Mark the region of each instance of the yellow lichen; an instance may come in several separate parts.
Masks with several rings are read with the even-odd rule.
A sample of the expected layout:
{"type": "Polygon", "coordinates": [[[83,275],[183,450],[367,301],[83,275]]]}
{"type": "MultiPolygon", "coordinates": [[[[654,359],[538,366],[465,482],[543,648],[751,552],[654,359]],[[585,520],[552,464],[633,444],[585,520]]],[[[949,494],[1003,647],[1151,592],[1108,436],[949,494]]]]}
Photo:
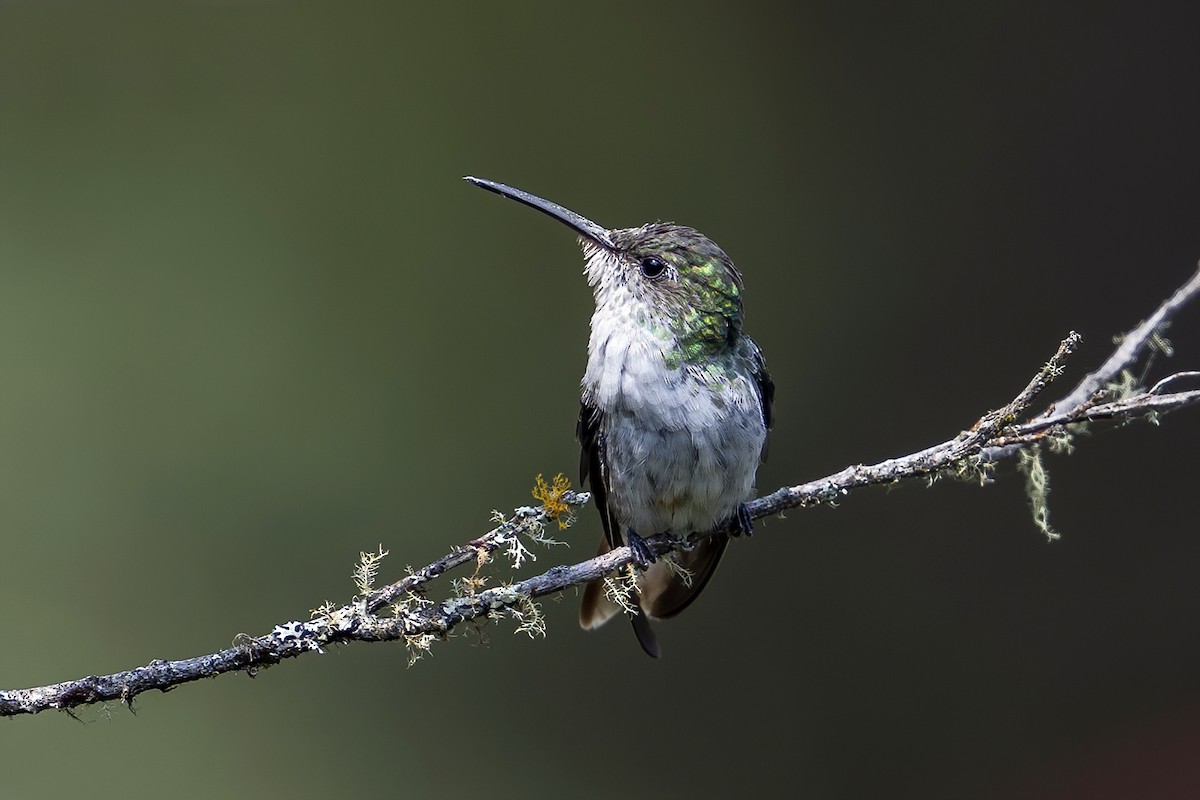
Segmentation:
{"type": "Polygon", "coordinates": [[[533,498],[541,503],[548,517],[555,520],[561,529],[567,528],[571,523],[571,508],[563,499],[564,494],[570,489],[570,481],[560,473],[555,476],[549,485],[540,473],[536,476],[532,494],[533,498]]]}

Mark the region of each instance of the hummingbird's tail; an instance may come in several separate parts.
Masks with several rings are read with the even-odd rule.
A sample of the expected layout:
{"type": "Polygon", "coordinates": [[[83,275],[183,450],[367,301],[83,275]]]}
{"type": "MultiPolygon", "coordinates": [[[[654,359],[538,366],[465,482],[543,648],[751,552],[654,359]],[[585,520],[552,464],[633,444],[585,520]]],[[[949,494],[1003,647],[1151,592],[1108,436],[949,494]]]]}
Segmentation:
{"type": "MultiPolygon", "coordinates": [[[[657,641],[647,619],[665,619],[676,615],[684,610],[699,596],[714,573],[728,543],[728,536],[723,533],[702,539],[691,550],[671,554],[677,565],[686,571],[686,576],[661,559],[653,564],[638,576],[638,596],[639,613],[631,618],[637,639],[649,656],[658,657],[660,653],[657,641]]],[[[622,607],[606,596],[603,581],[593,581],[586,585],[580,611],[580,624],[585,630],[598,627],[621,611],[622,607]]],[[[598,554],[602,555],[611,549],[607,541],[603,539],[598,554]]]]}

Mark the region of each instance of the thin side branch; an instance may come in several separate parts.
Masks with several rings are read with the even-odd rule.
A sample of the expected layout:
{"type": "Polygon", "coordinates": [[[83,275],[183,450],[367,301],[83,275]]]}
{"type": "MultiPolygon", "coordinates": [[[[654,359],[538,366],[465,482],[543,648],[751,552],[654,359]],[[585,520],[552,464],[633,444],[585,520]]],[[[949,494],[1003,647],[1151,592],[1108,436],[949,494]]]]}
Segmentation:
{"type": "Polygon", "coordinates": [[[1162,345],[1162,335],[1172,318],[1200,292],[1200,268],[1198,271],[1150,316],[1122,338],[1117,348],[1100,368],[1086,376],[1070,393],[1054,405],[1060,408],[1073,408],[1082,406],[1138,360],[1148,348],[1162,345]]]}
{"type": "MultiPolygon", "coordinates": [[[[628,546],[576,564],[557,566],[520,582],[486,589],[479,569],[502,548],[517,564],[532,556],[521,540],[552,544],[543,531],[553,523],[568,524],[571,516],[591,499],[587,493],[564,490],[548,495],[541,506],[518,508],[511,517],[499,519],[495,528],[394,583],[364,594],[343,607],[323,606],[309,620],[284,623],[259,638],[240,634],[233,647],[212,654],[176,661],[156,660],[135,669],[28,689],[0,691],[0,716],[31,714],[50,709],[66,710],[92,703],[117,700],[130,704],[139,693],[154,689],[166,692],[182,684],[236,670],[255,675],[259,669],[326,647],[354,642],[403,641],[416,656],[465,622],[508,614],[522,620],[520,631],[541,632],[534,599],[608,576],[635,563],[628,546]],[[426,586],[444,573],[474,561],[476,574],[456,582],[456,595],[438,602],[426,598],[426,586]]],[[[1119,377],[1152,348],[1163,348],[1161,332],[1174,315],[1200,292],[1200,271],[1121,341],[1111,356],[1063,398],[1027,421],[1020,420],[1043,390],[1062,373],[1063,365],[1080,340],[1073,331],[1019,394],[998,410],[987,413],[968,431],[919,452],[869,465],[852,466],[818,480],[782,488],[748,503],[751,518],[761,518],[795,508],[835,503],[857,488],[939,476],[986,478],[993,464],[1049,439],[1069,439],[1077,426],[1105,420],[1157,419],[1160,415],[1200,402],[1200,390],[1166,391],[1173,383],[1200,375],[1197,371],[1177,372],[1157,382],[1150,390],[1126,385],[1116,390],[1119,377]]],[[[665,534],[643,540],[654,554],[663,556],[684,543],[665,534]]],[[[363,556],[370,575],[382,553],[363,556]]]]}

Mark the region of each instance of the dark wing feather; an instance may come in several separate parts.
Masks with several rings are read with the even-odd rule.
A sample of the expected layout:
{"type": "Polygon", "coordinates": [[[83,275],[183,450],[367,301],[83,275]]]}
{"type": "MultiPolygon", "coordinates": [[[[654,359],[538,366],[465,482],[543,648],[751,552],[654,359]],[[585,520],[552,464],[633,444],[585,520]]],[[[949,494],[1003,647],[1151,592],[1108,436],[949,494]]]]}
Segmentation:
{"type": "MultiPolygon", "coordinates": [[[[774,407],[775,385],[766,367],[765,360],[761,350],[755,345],[756,366],[755,379],[759,392],[764,424],[768,431],[773,427],[774,419],[774,407]]],[[[768,444],[765,439],[760,458],[763,462],[767,459],[768,444]]]]}
{"type": "Polygon", "coordinates": [[[639,643],[647,655],[653,658],[660,658],[661,650],[656,637],[644,612],[640,611],[631,617],[632,626],[639,643]]]}
{"type": "Polygon", "coordinates": [[[667,573],[659,582],[652,583],[647,579],[642,598],[647,611],[654,618],[663,619],[675,616],[688,607],[702,592],[714,573],[730,539],[726,534],[718,534],[700,540],[690,551],[677,552],[674,556],[678,564],[690,573],[692,580],[688,583],[672,572],[667,573]]]}
{"type": "Polygon", "coordinates": [[[611,547],[620,547],[623,543],[619,526],[614,522],[608,502],[608,484],[604,450],[604,436],[601,427],[601,415],[596,407],[586,402],[582,402],[577,428],[577,436],[581,445],[580,470],[580,485],[588,484],[593,496],[593,501],[600,514],[605,537],[611,547]]]}
{"type": "MultiPolygon", "coordinates": [[[[581,443],[580,484],[588,483],[601,518],[605,539],[600,549],[601,554],[624,543],[608,502],[608,480],[604,448],[605,444],[599,410],[585,401],[581,405],[576,435],[581,443]]],[[[586,585],[580,613],[581,624],[588,629],[604,621],[609,614],[600,610],[605,602],[601,581],[593,581],[586,585]]],[[[644,612],[640,610],[631,617],[632,627],[643,650],[651,657],[658,658],[661,652],[655,635],[644,612]]]]}

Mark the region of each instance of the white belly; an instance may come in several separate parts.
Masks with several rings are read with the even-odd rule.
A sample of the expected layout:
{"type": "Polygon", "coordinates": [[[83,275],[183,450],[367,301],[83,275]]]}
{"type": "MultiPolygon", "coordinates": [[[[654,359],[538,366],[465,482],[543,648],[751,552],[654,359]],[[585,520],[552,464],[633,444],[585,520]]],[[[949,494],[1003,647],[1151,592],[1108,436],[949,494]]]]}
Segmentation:
{"type": "Polygon", "coordinates": [[[594,345],[584,381],[584,396],[600,410],[611,505],[622,529],[630,528],[643,537],[665,532],[677,534],[710,530],[731,516],[753,493],[755,474],[766,436],[761,400],[750,362],[743,354],[731,353],[709,372],[691,365],[669,370],[663,363],[661,340],[638,333],[622,337],[612,335],[594,345]]]}
{"type": "Polygon", "coordinates": [[[739,504],[751,496],[763,440],[761,413],[757,416],[737,413],[712,426],[693,429],[648,429],[628,412],[606,416],[604,430],[609,482],[609,497],[619,523],[644,536],[665,532],[678,534],[709,530],[732,515],[739,504]]]}

